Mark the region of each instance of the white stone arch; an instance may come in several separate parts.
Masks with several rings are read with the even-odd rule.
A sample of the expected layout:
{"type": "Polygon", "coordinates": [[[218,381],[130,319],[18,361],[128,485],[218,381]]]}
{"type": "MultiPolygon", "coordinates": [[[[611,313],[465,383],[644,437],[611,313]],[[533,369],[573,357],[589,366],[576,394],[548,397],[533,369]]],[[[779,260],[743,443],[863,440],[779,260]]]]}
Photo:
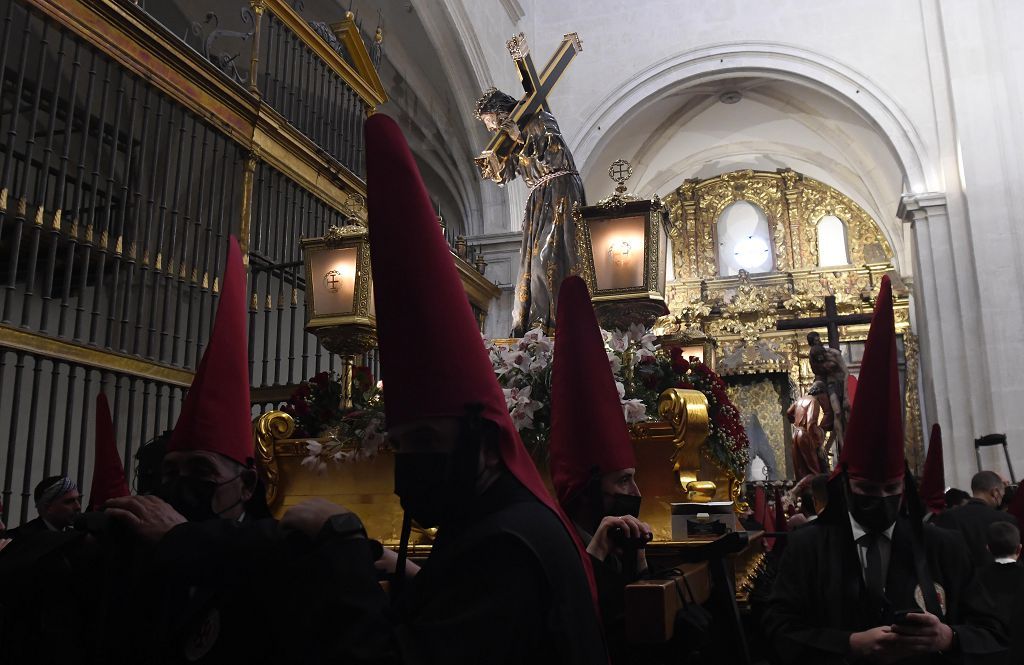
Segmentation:
{"type": "Polygon", "coordinates": [[[873,125],[890,146],[903,173],[906,192],[917,193],[942,190],[941,179],[926,151],[917,129],[896,102],[859,72],[825,55],[790,45],[767,42],[735,42],[708,46],[682,52],[652,65],[621,86],[599,103],[584,121],[571,148],[578,164],[588,170],[590,156],[598,153],[610,129],[629,119],[630,115],[669,90],[676,90],[701,83],[740,76],[758,75],[802,84],[832,97],[854,109],[873,125]]]}

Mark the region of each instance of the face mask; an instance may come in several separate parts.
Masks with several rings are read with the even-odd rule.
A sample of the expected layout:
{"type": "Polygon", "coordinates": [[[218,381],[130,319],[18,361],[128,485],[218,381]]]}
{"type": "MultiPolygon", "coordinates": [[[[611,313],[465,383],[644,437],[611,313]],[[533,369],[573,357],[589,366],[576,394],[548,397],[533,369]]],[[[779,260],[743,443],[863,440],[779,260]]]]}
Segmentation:
{"type": "Polygon", "coordinates": [[[642,497],[629,494],[616,493],[612,495],[612,503],[610,508],[607,512],[607,516],[620,516],[629,515],[638,518],[642,499],[642,497]]]}
{"type": "Polygon", "coordinates": [[[850,512],[854,519],[869,532],[883,532],[893,524],[898,516],[902,495],[896,495],[884,497],[863,495],[850,492],[851,504],[850,512]]]}
{"type": "Polygon", "coordinates": [[[451,456],[443,453],[401,453],[395,455],[394,471],[395,475],[395,494],[399,497],[402,509],[407,513],[423,528],[429,528],[437,526],[449,511],[452,500],[452,489],[449,481],[451,473],[451,456]]]}
{"type": "Polygon", "coordinates": [[[201,522],[219,518],[222,513],[235,507],[241,502],[241,498],[233,504],[218,513],[213,510],[212,501],[217,489],[221,486],[236,480],[239,476],[227,480],[220,483],[186,476],[177,476],[165,482],[152,493],[162,499],[190,522],[201,522]]]}

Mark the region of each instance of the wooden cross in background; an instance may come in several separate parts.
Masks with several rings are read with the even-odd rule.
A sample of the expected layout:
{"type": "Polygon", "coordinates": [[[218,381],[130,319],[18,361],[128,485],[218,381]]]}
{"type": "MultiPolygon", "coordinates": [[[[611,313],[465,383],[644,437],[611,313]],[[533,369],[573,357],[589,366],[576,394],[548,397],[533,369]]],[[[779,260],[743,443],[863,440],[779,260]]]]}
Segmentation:
{"type": "Polygon", "coordinates": [[[839,325],[870,324],[872,320],[872,314],[866,314],[838,315],[835,295],[830,295],[824,298],[825,310],[825,316],[799,319],[786,319],[777,321],[777,330],[796,330],[820,327],[825,327],[828,332],[828,344],[831,348],[839,350],[839,325]]]}
{"type": "MultiPolygon", "coordinates": [[[[566,34],[555,53],[539,75],[534,65],[524,33],[520,33],[507,42],[507,47],[516,65],[518,74],[523,86],[525,94],[511,112],[509,117],[522,131],[534,116],[542,110],[551,111],[548,106],[547,97],[576,54],[582,51],[582,45],[577,33],[566,34]]],[[[484,159],[494,173],[500,172],[500,163],[508,157],[515,143],[504,131],[498,131],[479,156],[484,159]]]]}

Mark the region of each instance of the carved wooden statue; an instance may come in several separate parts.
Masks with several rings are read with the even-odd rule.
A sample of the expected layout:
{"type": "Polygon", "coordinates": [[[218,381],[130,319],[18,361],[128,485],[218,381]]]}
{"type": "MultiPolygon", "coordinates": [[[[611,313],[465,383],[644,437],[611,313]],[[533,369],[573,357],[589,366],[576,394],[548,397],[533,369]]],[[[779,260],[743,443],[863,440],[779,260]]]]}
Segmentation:
{"type": "Polygon", "coordinates": [[[787,416],[793,425],[793,447],[792,454],[795,477],[799,480],[809,474],[825,473],[829,470],[825,455],[835,446],[837,454],[841,448],[850,408],[846,390],[848,372],[841,351],[823,345],[817,332],[808,333],[808,341],[810,345],[809,360],[815,380],[807,394],[796,401],[788,410],[787,416]],[[825,432],[831,433],[825,444],[825,432]]]}

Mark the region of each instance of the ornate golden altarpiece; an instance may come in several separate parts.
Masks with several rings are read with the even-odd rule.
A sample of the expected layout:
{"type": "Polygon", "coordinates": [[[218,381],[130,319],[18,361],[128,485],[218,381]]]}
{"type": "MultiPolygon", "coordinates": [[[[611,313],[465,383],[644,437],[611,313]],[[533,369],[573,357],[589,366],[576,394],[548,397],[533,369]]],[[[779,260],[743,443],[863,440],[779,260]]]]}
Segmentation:
{"type": "MultiPolygon", "coordinates": [[[[743,414],[757,413],[780,461],[785,460],[789,428],[784,428],[780,410],[786,397],[768,386],[788,385],[791,399],[803,394],[814,380],[807,359],[807,330],[776,331],[777,321],[822,316],[825,296],[835,296],[840,314],[870,314],[882,275],[889,274],[894,283],[896,326],[905,359],[905,420],[907,457],[917,470],[923,461],[919,395],[917,379],[918,345],[909,323],[908,290],[894,269],[892,250],[875,221],[851,199],[830,186],[786,168],[775,172],[742,170],[703,180],[686,180],[664,199],[670,218],[671,256],[675,279],[666,286],[670,314],[656,323],[657,333],[685,344],[687,338],[705,335],[716,341],[712,367],[730,383],[729,392],[743,414]],[[762,209],[767,219],[773,262],[771,272],[722,276],[719,267],[718,221],[725,208],[738,201],[746,201],[762,209]],[[839,218],[844,228],[849,265],[819,267],[817,223],[828,214],[839,218]]],[[[865,341],[868,325],[839,326],[842,343],[865,341]]],[[[859,358],[853,358],[852,369],[855,373],[859,358]]]]}

